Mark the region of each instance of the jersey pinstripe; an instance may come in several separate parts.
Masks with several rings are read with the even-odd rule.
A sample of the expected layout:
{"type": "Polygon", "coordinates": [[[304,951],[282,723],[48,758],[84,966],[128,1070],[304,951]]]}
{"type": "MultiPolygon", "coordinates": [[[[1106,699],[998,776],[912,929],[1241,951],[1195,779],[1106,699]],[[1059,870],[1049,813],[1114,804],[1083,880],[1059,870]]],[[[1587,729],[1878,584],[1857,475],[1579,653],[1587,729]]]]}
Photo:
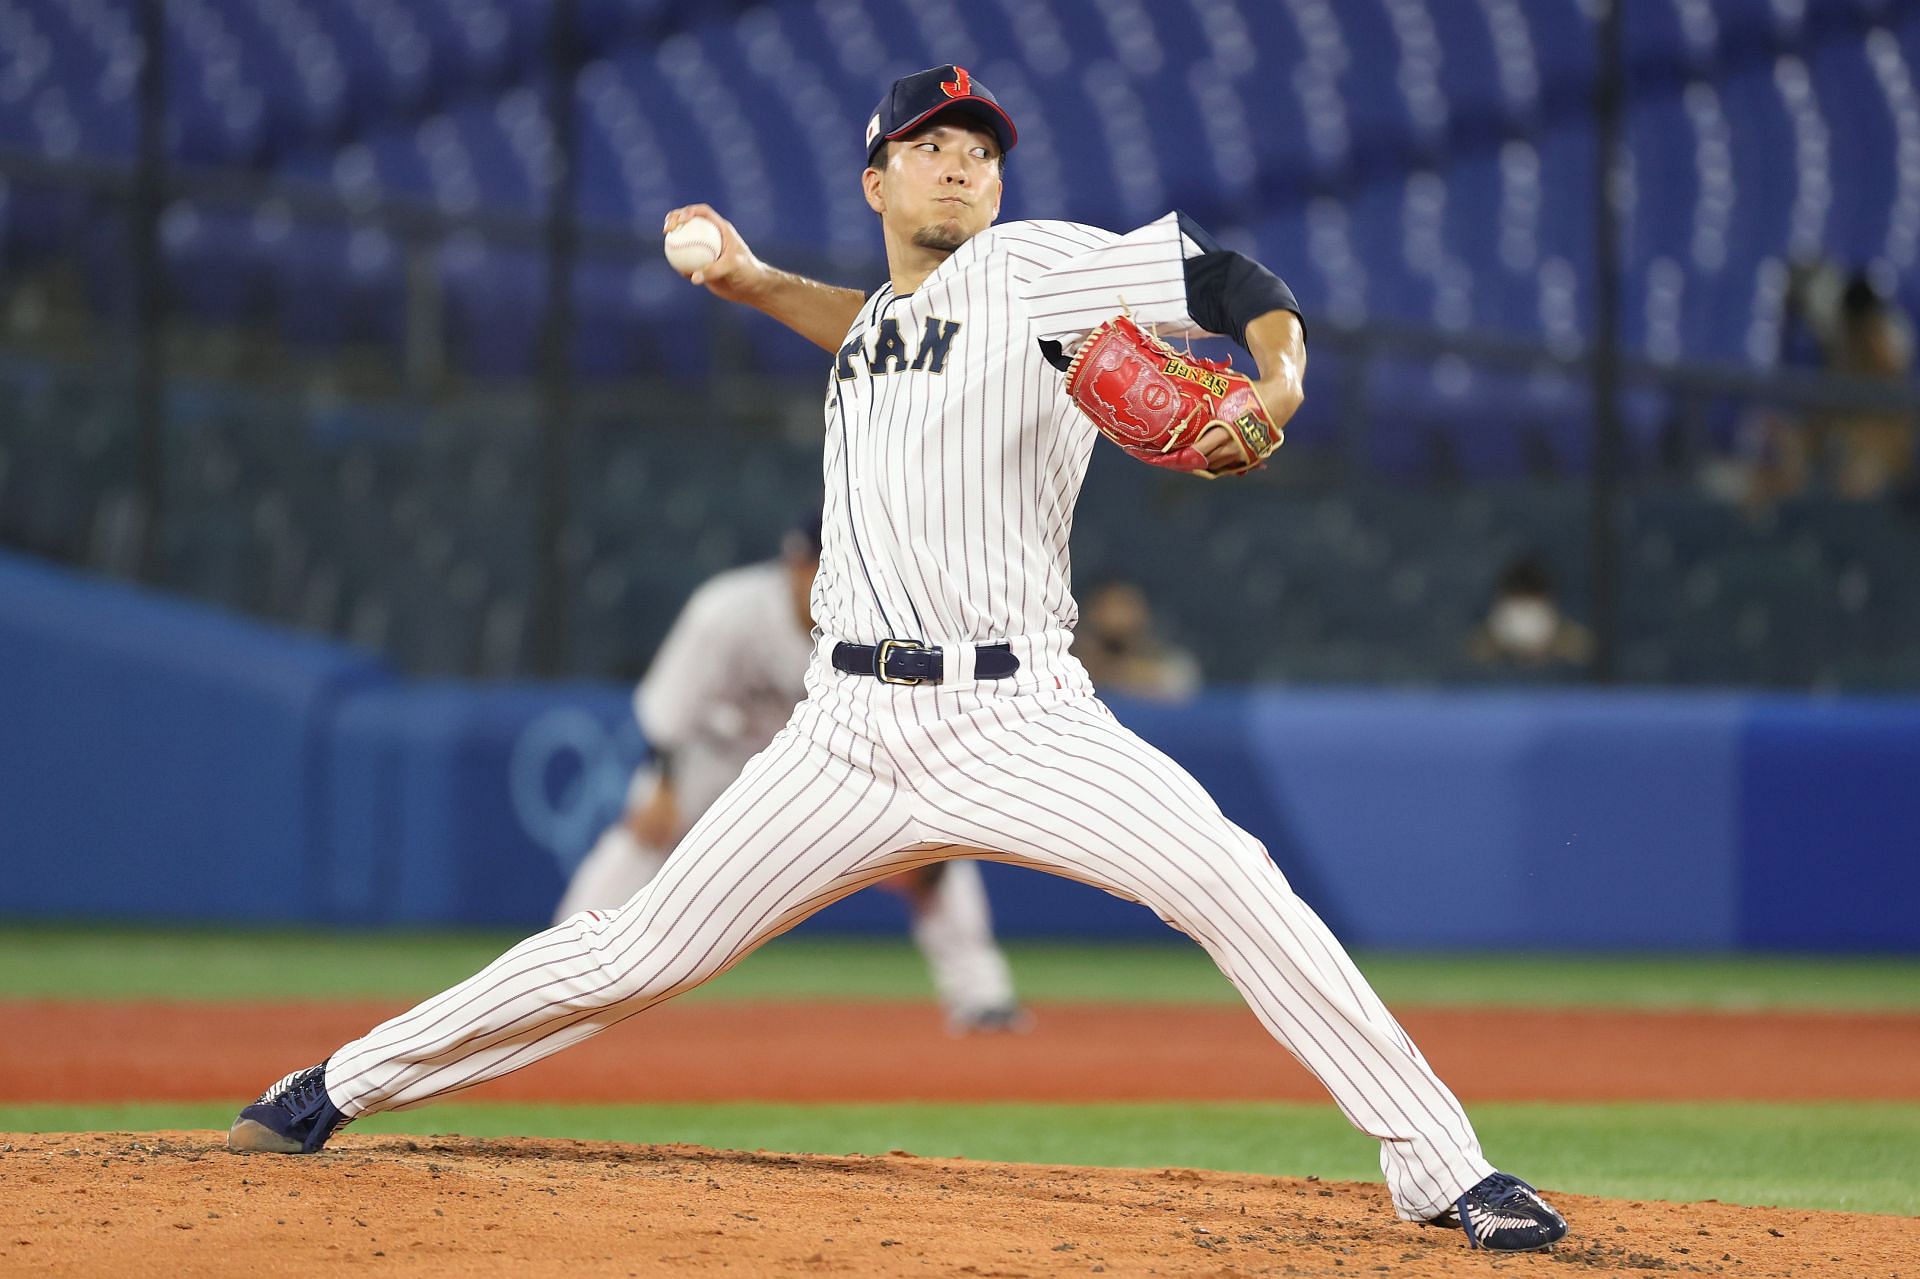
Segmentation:
{"type": "Polygon", "coordinates": [[[864,644],[890,637],[934,640],[948,647],[1072,629],[1078,615],[1070,590],[1069,542],[1073,511],[1098,432],[1060,392],[1062,375],[1042,354],[1041,340],[1070,341],[1108,319],[1123,301],[1139,321],[1175,335],[1198,332],[1186,310],[1183,260],[1198,250],[1171,214],[1126,236],[1069,222],[1017,222],[989,230],[962,245],[909,296],[885,286],[867,299],[835,360],[828,386],[822,567],[813,598],[813,614],[824,633],[864,644]]]}
{"type": "Polygon", "coordinates": [[[835,359],[826,401],[824,557],[812,596],[818,643],[794,717],[688,833],[663,871],[617,913],[584,912],[522,943],[473,978],[344,1046],[327,1062],[328,1093],[348,1117],[420,1103],[517,1069],[706,981],[823,906],[899,870],[959,856],[999,859],[1087,882],[1144,905],[1204,946],[1272,1035],[1321,1080],[1353,1125],[1377,1139],[1396,1211],[1412,1221],[1434,1218],[1491,1171],[1461,1107],[1257,840],[1231,823],[1191,776],[1112,718],[1067,650],[1076,611],[1069,591],[1071,518],[1096,433],[1070,403],[1040,341],[1070,342],[1126,305],[1140,322],[1174,335],[1194,329],[1185,292],[1185,259],[1198,251],[1173,215],[1123,236],[1069,223],[1019,222],[980,234],[956,250],[907,297],[885,287],[866,300],[835,359]],[[824,656],[836,639],[871,643],[887,637],[932,640],[947,649],[945,682],[900,687],[835,669],[824,656]],[[1015,679],[974,680],[973,644],[1007,641],[1022,664],[1015,679]]]}
{"type": "Polygon", "coordinates": [[[795,718],[700,820],[651,884],[617,913],[586,912],[521,943],[476,976],[342,1047],[328,1062],[329,1093],[348,1116],[423,1104],[528,1065],[721,974],[762,943],[832,902],[897,872],[955,856],[990,858],[1062,874],[1144,904],[1206,948],[1273,1035],[1325,1084],[1353,1125],[1381,1141],[1381,1162],[1399,1214],[1418,1221],[1447,1210],[1460,1192],[1492,1172],[1459,1105],[1311,910],[1295,896],[1258,841],[1232,825],[1180,766],[1117,724],[1085,686],[1009,692],[998,681],[903,688],[815,665],[795,718]]]}
{"type": "MultiPolygon", "coordinates": [[[[679,824],[659,847],[641,845],[623,820],[604,834],[578,868],[555,915],[556,923],[582,911],[613,909],[644,887],[677,845],[755,756],[772,742],[806,694],[806,674],[815,644],[796,608],[792,565],[776,560],[726,570],[699,587],[681,610],[634,694],[636,716],[655,751],[671,752],[674,807],[679,824]]],[[[985,1015],[1018,1009],[1009,967],[993,936],[990,907],[980,870],[972,861],[956,860],[935,881],[909,893],[911,934],[927,962],[936,993],[953,1026],[964,1029],[985,1015]]],[[[628,811],[645,809],[662,779],[656,765],[637,769],[629,789],[628,811]]]]}

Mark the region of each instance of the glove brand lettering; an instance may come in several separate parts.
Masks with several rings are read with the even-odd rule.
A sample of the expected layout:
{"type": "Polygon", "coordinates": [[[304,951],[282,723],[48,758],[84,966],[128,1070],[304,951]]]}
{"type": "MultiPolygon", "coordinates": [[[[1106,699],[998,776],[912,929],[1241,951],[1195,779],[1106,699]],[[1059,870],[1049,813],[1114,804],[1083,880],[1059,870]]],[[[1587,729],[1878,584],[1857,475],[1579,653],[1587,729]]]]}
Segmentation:
{"type": "Polygon", "coordinates": [[[866,362],[871,377],[905,371],[943,373],[955,337],[963,323],[931,316],[926,319],[918,345],[909,363],[907,344],[894,317],[883,318],[876,327],[873,348],[868,351],[863,335],[853,338],[836,352],[835,371],[837,380],[850,380],[858,374],[853,361],[857,358],[866,362]]]}
{"type": "Polygon", "coordinates": [[[1162,367],[1162,372],[1170,376],[1179,377],[1196,383],[1204,387],[1215,396],[1226,396],[1231,383],[1228,378],[1216,372],[1199,368],[1177,357],[1170,357],[1162,367]]]}
{"type": "Polygon", "coordinates": [[[1244,435],[1257,453],[1263,455],[1271,451],[1273,446],[1272,438],[1267,425],[1256,413],[1249,411],[1236,419],[1236,425],[1240,427],[1244,435]]]}

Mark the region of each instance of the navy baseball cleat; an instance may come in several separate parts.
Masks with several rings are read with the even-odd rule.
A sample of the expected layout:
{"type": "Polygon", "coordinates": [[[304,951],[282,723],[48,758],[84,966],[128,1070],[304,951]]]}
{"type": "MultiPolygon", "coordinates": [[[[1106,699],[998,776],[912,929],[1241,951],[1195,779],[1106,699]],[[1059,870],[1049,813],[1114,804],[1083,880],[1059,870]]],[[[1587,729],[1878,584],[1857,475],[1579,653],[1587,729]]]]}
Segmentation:
{"type": "Polygon", "coordinates": [[[292,1073],[274,1084],[254,1103],[244,1108],[230,1127],[226,1147],[234,1153],[269,1153],[296,1154],[317,1152],[347,1120],[332,1102],[326,1088],[324,1063],[292,1073]]]}
{"type": "Polygon", "coordinates": [[[1495,1172],[1463,1193],[1451,1211],[1434,1219],[1431,1224],[1462,1227],[1473,1248],[1497,1251],[1530,1251],[1545,1248],[1564,1237],[1568,1228],[1566,1222],[1528,1183],[1508,1174],[1495,1172]]]}

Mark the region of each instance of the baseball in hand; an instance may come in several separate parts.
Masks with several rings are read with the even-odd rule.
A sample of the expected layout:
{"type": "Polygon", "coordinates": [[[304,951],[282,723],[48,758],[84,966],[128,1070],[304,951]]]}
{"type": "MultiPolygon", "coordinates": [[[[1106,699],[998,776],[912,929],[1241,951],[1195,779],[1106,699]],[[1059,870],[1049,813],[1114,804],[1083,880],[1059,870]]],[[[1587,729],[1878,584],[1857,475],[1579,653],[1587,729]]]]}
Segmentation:
{"type": "Polygon", "coordinates": [[[689,275],[707,266],[719,256],[723,245],[720,227],[708,218],[696,215],[665,234],[663,246],[666,259],[673,268],[684,275],[689,275]]]}

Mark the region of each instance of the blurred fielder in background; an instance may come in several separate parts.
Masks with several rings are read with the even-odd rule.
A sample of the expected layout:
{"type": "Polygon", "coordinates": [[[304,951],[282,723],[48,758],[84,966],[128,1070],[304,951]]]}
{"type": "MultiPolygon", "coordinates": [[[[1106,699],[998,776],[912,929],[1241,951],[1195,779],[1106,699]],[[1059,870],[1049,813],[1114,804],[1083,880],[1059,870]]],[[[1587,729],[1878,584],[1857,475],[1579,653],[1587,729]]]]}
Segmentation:
{"type": "MultiPolygon", "coordinates": [[[[636,690],[633,705],[653,757],[634,773],[623,818],[607,828],[577,868],[553,917],[556,924],[581,911],[614,911],[650,882],[685,835],[755,755],[770,743],[806,695],[805,673],[814,645],[810,597],[820,560],[821,519],[816,515],[787,532],[779,558],[722,572],[693,592],[636,690]]],[[[879,885],[905,897],[912,917],[911,935],[927,963],[952,1033],[1024,1031],[1032,1022],[1015,998],[1009,966],[993,937],[990,908],[978,864],[955,859],[902,873],[879,885]]]]}

